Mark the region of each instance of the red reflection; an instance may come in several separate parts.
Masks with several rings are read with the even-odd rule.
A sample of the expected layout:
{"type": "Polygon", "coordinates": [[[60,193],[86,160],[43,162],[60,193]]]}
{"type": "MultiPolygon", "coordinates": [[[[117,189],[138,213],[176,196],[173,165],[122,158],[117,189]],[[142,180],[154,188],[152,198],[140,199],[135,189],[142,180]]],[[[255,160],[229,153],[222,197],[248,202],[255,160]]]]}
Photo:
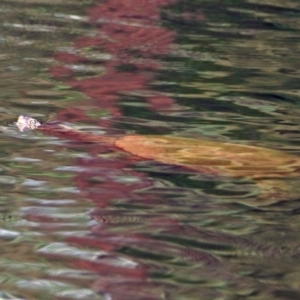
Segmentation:
{"type": "Polygon", "coordinates": [[[52,66],[49,70],[50,74],[54,77],[57,78],[61,78],[71,76],[73,73],[73,71],[69,68],[65,66],[61,65],[55,65],[57,66],[52,66]]]}
{"type": "Polygon", "coordinates": [[[123,73],[110,73],[98,78],[94,78],[87,80],[73,80],[69,82],[72,86],[81,90],[85,92],[85,94],[92,98],[103,99],[99,97],[107,96],[104,98],[109,101],[113,101],[118,93],[128,91],[132,91],[145,88],[147,80],[146,76],[141,74],[123,73]]]}
{"type": "Polygon", "coordinates": [[[75,122],[73,123],[82,121],[87,120],[87,117],[85,113],[82,109],[74,108],[70,108],[66,109],[59,111],[57,116],[58,120],[62,121],[75,122]]]}
{"type": "MultiPolygon", "coordinates": [[[[169,52],[174,36],[173,32],[168,31],[167,29],[161,28],[151,28],[137,27],[128,25],[118,24],[106,24],[100,28],[101,30],[108,39],[101,39],[98,44],[100,46],[107,51],[115,55],[122,54],[121,51],[136,51],[140,55],[144,57],[150,57],[153,55],[159,55],[164,54],[169,52]]],[[[131,56],[130,52],[128,52],[126,56],[131,56]]],[[[124,52],[123,55],[124,58],[124,52]]]]}
{"type": "MultiPolygon", "coordinates": [[[[143,91],[146,99],[151,107],[158,112],[174,108],[174,100],[162,93],[149,89],[148,85],[155,76],[155,71],[161,68],[160,56],[168,53],[172,50],[175,34],[171,31],[158,25],[161,6],[176,2],[173,0],[108,0],[102,5],[90,9],[90,20],[95,26],[99,26],[99,30],[92,36],[79,37],[74,44],[77,49],[91,47],[108,53],[111,58],[103,62],[106,72],[98,76],[82,78],[74,78],[72,64],[77,64],[85,61],[84,54],[63,52],[56,54],[55,58],[62,64],[54,67],[50,71],[53,76],[59,78],[64,78],[69,85],[82,92],[90,98],[100,107],[109,111],[113,117],[122,115],[117,104],[121,95],[143,91]],[[120,67],[130,65],[134,72],[120,71],[120,67]]],[[[149,186],[153,186],[153,182],[145,175],[134,171],[130,167],[136,158],[125,157],[110,157],[109,146],[99,145],[91,150],[92,159],[79,159],[78,165],[84,167],[86,171],[80,173],[75,179],[76,184],[83,192],[88,199],[94,202],[97,207],[92,214],[99,225],[94,227],[90,236],[69,237],[67,241],[78,246],[87,246],[106,251],[111,255],[127,248],[156,254],[172,260],[181,258],[191,263],[200,262],[206,265],[219,265],[219,260],[207,253],[191,249],[168,242],[156,240],[138,232],[128,232],[129,228],[122,232],[114,232],[114,220],[118,221],[118,216],[113,216],[112,222],[105,221],[108,217],[103,216],[100,212],[109,211],[112,205],[118,203],[133,203],[157,205],[169,205],[164,203],[167,199],[161,198],[156,194],[145,191],[149,186]],[[107,156],[99,156],[107,151],[107,156]]],[[[159,267],[140,259],[129,257],[137,265],[133,268],[104,263],[106,258],[90,261],[79,259],[74,260],[73,264],[78,268],[92,270],[100,275],[93,287],[97,290],[111,295],[116,299],[160,299],[165,287],[161,289],[162,283],[149,282],[148,276],[159,267]]],[[[174,217],[153,212],[152,214],[138,215],[124,215],[122,221],[125,225],[137,219],[142,224],[148,229],[169,226],[176,226],[180,228],[179,221],[174,217]]],[[[70,108],[59,113],[59,119],[67,121],[79,121],[85,118],[84,112],[78,109],[70,108]]],[[[101,124],[107,126],[111,124],[109,120],[102,120],[101,124]]],[[[121,231],[121,227],[116,226],[117,231],[121,231]]],[[[166,272],[171,271],[167,268],[166,272]]]]}
{"type": "MultiPolygon", "coordinates": [[[[153,72],[161,67],[161,63],[157,57],[169,53],[172,48],[174,39],[174,32],[157,25],[160,17],[160,7],[175,2],[174,0],[139,1],[131,0],[110,0],[101,6],[90,9],[90,19],[92,23],[99,24],[99,29],[98,34],[78,38],[75,42],[75,48],[95,47],[107,52],[111,55],[112,58],[102,64],[106,67],[106,74],[97,77],[76,79],[68,80],[68,84],[84,93],[96,102],[101,108],[106,109],[114,116],[119,116],[120,112],[117,106],[117,102],[121,94],[128,92],[135,92],[141,90],[148,90],[147,83],[151,81],[154,73],[150,73],[146,76],[139,73],[139,71],[148,70],[153,72]],[[121,72],[116,69],[123,65],[130,65],[136,69],[136,73],[121,72]]],[[[50,70],[51,74],[55,77],[61,78],[70,76],[73,72],[72,67],[68,65],[84,62],[86,59],[81,55],[77,53],[62,52],[55,55],[56,59],[62,62],[62,66],[55,66],[50,70]]],[[[174,102],[172,98],[168,98],[163,95],[158,95],[155,98],[151,97],[146,99],[154,110],[161,111],[172,108],[174,102]]]]}
{"type": "Polygon", "coordinates": [[[129,22],[140,21],[145,25],[149,24],[153,25],[159,20],[160,12],[160,7],[176,2],[173,0],[142,0],[138,1],[134,0],[108,0],[104,5],[90,9],[91,21],[95,22],[101,18],[111,20],[120,20],[129,22]]]}
{"type": "Polygon", "coordinates": [[[152,108],[160,111],[161,110],[169,109],[173,107],[174,105],[173,99],[169,97],[165,96],[155,96],[157,97],[152,97],[148,98],[148,100],[152,108]]]}
{"type": "Polygon", "coordinates": [[[61,52],[54,55],[55,59],[59,60],[66,63],[76,63],[85,61],[86,59],[83,58],[77,55],[71,53],[65,52],[61,52]]]}

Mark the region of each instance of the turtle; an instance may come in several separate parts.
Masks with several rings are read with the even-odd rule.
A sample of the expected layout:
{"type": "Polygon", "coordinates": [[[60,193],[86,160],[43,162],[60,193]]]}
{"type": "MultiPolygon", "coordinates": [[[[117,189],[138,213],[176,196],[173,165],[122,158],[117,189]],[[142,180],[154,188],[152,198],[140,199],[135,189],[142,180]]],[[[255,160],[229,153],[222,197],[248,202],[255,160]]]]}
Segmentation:
{"type": "Polygon", "coordinates": [[[20,115],[16,124],[20,131],[33,130],[37,130],[45,134],[52,135],[61,138],[80,141],[98,143],[108,143],[130,154],[146,160],[154,160],[161,163],[178,166],[187,169],[209,175],[223,176],[238,179],[248,179],[255,182],[260,189],[260,193],[251,200],[252,204],[264,205],[268,205],[284,199],[289,199],[297,197],[295,191],[296,187],[291,185],[300,176],[300,160],[298,156],[278,150],[270,149],[262,147],[239,144],[182,137],[167,135],[149,135],[129,134],[121,136],[112,136],[98,135],[84,132],[62,124],[58,122],[41,123],[37,120],[31,117],[20,115]]]}

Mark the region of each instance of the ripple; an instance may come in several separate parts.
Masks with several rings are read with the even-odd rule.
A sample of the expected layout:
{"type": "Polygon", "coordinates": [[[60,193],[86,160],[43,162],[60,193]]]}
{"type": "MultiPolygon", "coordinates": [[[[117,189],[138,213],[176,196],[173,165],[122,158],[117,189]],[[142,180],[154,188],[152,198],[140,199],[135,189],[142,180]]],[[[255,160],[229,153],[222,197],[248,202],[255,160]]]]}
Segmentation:
{"type": "Polygon", "coordinates": [[[13,294],[2,291],[0,291],[0,298],[4,300],[26,300],[25,298],[21,298],[17,296],[14,296],[13,294]]]}
{"type": "Polygon", "coordinates": [[[5,239],[13,239],[18,237],[22,234],[20,232],[9,230],[4,229],[0,229],[0,238],[5,239]]]}
{"type": "Polygon", "coordinates": [[[72,247],[66,244],[62,243],[53,243],[37,250],[38,253],[51,254],[55,254],[61,256],[74,257],[91,261],[99,261],[103,262],[107,264],[113,265],[126,268],[134,268],[138,265],[129,259],[122,257],[115,257],[111,255],[104,251],[95,251],[95,252],[72,247]]]}
{"type": "Polygon", "coordinates": [[[41,279],[37,280],[21,280],[15,283],[19,289],[20,288],[34,290],[38,290],[46,292],[54,296],[72,299],[103,299],[99,295],[95,294],[92,290],[86,289],[79,289],[74,286],[57,281],[53,280],[44,280],[41,279]]]}
{"type": "MultiPolygon", "coordinates": [[[[19,114],[27,113],[44,121],[57,119],[68,122],[75,128],[89,132],[118,136],[135,133],[189,137],[199,141],[213,140],[220,145],[235,143],[261,146],[299,154],[299,38],[299,14],[297,1],[290,0],[283,4],[275,1],[254,2],[216,1],[198,3],[191,1],[162,8],[170,0],[141,1],[109,0],[89,9],[91,18],[84,13],[90,2],[29,0],[4,0],[0,13],[2,20],[0,44],[0,84],[2,103],[0,118],[2,139],[0,153],[2,194],[0,198],[0,213],[14,217],[1,221],[2,231],[1,284],[9,299],[16,291],[26,299],[54,298],[81,299],[200,299],[273,299],[274,295],[296,297],[298,293],[297,279],[298,237],[298,201],[288,198],[293,191],[298,198],[298,178],[272,181],[273,192],[263,198],[270,199],[280,194],[279,185],[286,183],[288,187],[282,201],[266,205],[257,197],[259,190],[255,182],[242,175],[234,179],[221,170],[218,174],[205,174],[200,170],[193,171],[174,165],[146,160],[136,156],[125,155],[115,148],[100,144],[82,143],[56,139],[33,132],[20,135],[11,125],[19,114]],[[285,286],[281,295],[277,286],[285,286]]],[[[236,162],[238,153],[234,153],[225,163],[236,162]]],[[[251,170],[252,175],[260,169],[271,170],[262,165],[251,170]]],[[[193,153],[206,151],[201,145],[193,153]]],[[[244,170],[250,170],[245,159],[244,170]]],[[[271,187],[264,180],[266,191],[271,187]]],[[[221,164],[216,159],[210,164],[221,164]]]]}
{"type": "Polygon", "coordinates": [[[16,178],[15,178],[11,176],[7,176],[1,175],[0,178],[0,184],[5,185],[12,185],[16,183],[17,182],[16,178]]]}

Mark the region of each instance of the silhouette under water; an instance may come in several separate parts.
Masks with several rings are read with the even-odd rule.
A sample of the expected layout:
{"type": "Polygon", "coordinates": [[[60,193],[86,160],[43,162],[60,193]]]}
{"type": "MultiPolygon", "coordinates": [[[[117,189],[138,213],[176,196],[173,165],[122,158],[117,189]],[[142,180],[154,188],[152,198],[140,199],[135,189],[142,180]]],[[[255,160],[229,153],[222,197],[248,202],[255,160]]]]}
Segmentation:
{"type": "Polygon", "coordinates": [[[102,136],[84,132],[56,123],[46,123],[42,124],[38,121],[32,118],[20,115],[16,124],[21,131],[32,130],[36,129],[50,135],[82,142],[109,143],[114,145],[118,148],[144,159],[156,160],[163,163],[181,166],[209,175],[227,176],[254,180],[261,189],[260,196],[255,195],[254,199],[248,199],[248,205],[264,206],[292,197],[287,179],[299,177],[300,163],[300,159],[296,156],[275,150],[251,146],[209,141],[167,136],[152,136],[130,135],[114,137],[102,136]],[[279,179],[284,179],[283,183],[279,179]]]}

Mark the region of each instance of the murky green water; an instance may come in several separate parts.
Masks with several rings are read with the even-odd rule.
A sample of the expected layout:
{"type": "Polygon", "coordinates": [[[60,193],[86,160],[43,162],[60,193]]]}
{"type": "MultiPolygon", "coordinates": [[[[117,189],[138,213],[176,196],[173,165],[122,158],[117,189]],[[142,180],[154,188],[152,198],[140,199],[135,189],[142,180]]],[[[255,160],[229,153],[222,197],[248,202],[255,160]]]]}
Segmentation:
{"type": "Polygon", "coordinates": [[[268,177],[271,183],[270,194],[261,195],[260,186],[248,177],[228,176],[220,171],[212,174],[130,155],[112,145],[61,139],[35,132],[20,133],[13,124],[21,113],[43,121],[58,120],[83,131],[120,137],[131,133],[180,136],[204,141],[209,140],[276,149],[298,157],[300,153],[299,136],[300,3],[295,0],[249,1],[174,1],[170,0],[132,1],[74,1],[10,0],[1,2],[0,51],[0,126],[1,131],[0,168],[0,299],[106,299],[131,300],[174,299],[235,300],[300,299],[299,272],[299,176],[268,177]],[[287,186],[282,195],[278,191],[282,185],[287,186]]]}

